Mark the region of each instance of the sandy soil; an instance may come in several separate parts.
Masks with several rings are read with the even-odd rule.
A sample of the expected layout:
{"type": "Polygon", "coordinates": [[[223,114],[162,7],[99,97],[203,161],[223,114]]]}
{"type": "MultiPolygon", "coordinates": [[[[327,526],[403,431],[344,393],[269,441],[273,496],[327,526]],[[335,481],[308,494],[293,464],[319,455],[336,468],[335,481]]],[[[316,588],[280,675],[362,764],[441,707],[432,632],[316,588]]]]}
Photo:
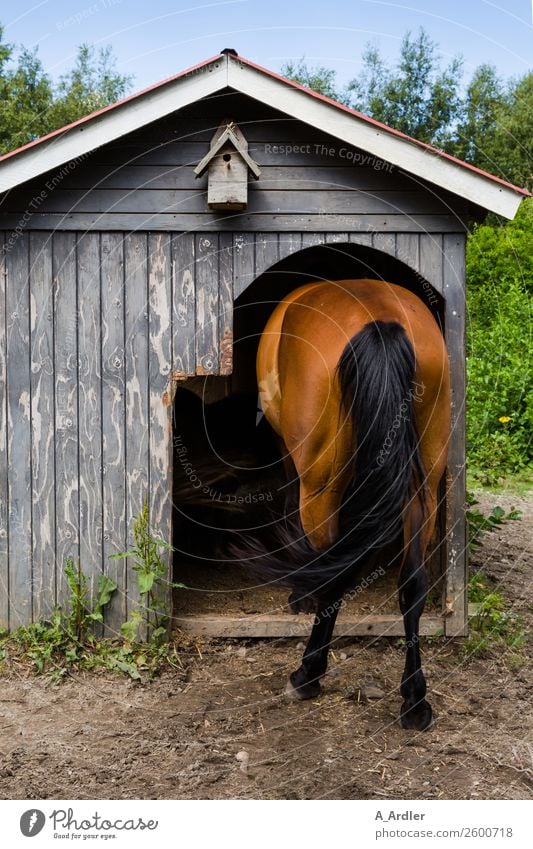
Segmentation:
{"type": "MultiPolygon", "coordinates": [[[[402,730],[397,723],[403,652],[398,641],[337,640],[321,699],[303,703],[287,703],[281,695],[288,673],[298,665],[301,652],[296,640],[208,641],[183,647],[184,674],[166,672],[151,684],[141,685],[109,675],[82,675],[55,687],[42,678],[7,675],[0,680],[0,797],[5,798],[299,798],[531,798],[533,794],[533,674],[530,664],[515,668],[504,653],[466,662],[459,641],[434,640],[423,644],[424,665],[437,721],[431,731],[420,734],[402,730]],[[368,701],[364,694],[370,683],[383,692],[382,697],[368,701]]],[[[474,558],[473,569],[484,568],[531,630],[533,603],[533,500],[508,496],[482,496],[482,505],[518,506],[524,513],[523,521],[508,524],[491,536],[474,558]]]]}

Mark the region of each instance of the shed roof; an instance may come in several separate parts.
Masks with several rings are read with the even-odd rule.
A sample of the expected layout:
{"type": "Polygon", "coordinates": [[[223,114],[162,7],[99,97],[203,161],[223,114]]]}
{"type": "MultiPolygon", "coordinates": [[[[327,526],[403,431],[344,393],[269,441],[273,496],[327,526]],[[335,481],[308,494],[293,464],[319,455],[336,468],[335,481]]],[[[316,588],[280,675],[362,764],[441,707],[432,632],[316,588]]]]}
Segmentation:
{"type": "Polygon", "coordinates": [[[340,140],[370,153],[479,206],[508,218],[513,218],[521,202],[529,192],[406,135],[354,110],[282,77],[240,56],[224,52],[178,74],[89,115],[0,157],[0,192],[5,191],[75,159],[198,100],[229,88],[251,97],[340,140]]]}

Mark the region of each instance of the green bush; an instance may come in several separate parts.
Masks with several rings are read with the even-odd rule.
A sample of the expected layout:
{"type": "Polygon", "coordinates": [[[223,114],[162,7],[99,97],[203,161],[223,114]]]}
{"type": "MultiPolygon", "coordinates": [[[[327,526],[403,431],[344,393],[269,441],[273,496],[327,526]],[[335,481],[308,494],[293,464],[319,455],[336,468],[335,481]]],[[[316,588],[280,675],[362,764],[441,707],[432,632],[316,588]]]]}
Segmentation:
{"type": "Polygon", "coordinates": [[[529,201],[524,203],[515,220],[502,227],[484,226],[477,228],[469,239],[467,254],[467,309],[468,331],[467,362],[468,393],[467,398],[467,453],[473,474],[487,484],[496,484],[502,477],[522,472],[531,464],[531,436],[533,421],[533,385],[530,361],[532,316],[531,292],[533,288],[533,204],[529,201]]]}

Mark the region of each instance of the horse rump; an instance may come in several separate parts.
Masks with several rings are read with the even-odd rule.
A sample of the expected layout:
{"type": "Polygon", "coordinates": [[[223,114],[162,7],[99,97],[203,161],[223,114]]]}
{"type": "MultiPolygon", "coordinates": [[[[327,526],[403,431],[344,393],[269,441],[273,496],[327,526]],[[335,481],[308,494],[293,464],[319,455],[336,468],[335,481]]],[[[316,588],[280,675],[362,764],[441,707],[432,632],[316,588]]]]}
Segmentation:
{"type": "Polygon", "coordinates": [[[308,539],[298,518],[284,519],[271,526],[270,543],[268,547],[262,541],[239,535],[231,547],[231,555],[249,566],[260,580],[279,583],[290,588],[292,609],[309,609],[310,600],[336,598],[354,587],[374,569],[379,556],[401,544],[404,514],[410,498],[419,499],[423,510],[425,475],[418,445],[418,437],[413,407],[424,388],[415,382],[416,363],[413,347],[401,323],[376,320],[368,323],[347,343],[336,366],[342,402],[339,411],[339,425],[343,416],[350,416],[352,434],[351,481],[344,495],[340,532],[336,541],[326,550],[316,549],[308,539]]]}

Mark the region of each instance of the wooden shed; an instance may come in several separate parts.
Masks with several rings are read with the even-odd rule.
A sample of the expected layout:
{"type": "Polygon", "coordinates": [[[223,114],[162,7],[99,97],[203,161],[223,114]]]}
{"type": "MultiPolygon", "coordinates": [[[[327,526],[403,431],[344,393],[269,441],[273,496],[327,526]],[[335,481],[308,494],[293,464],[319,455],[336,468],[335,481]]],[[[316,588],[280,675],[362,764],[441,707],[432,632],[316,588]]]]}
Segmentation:
{"type": "MultiPolygon", "coordinates": [[[[464,634],[466,625],[465,478],[465,240],[469,225],[491,212],[512,219],[526,192],[282,78],[227,50],[199,65],[0,158],[0,627],[13,628],[45,616],[65,598],[64,559],[74,557],[93,581],[105,570],[120,586],[106,615],[109,631],[117,629],[136,601],[131,567],[108,556],[126,548],[131,522],[148,496],[152,522],[164,538],[172,539],[173,402],[176,386],[189,377],[221,376],[231,386],[234,304],[273,303],[313,273],[336,279],[350,276],[381,277],[410,287],[436,311],[450,351],[453,386],[453,432],[436,555],[444,586],[442,607],[423,618],[422,633],[464,634]],[[245,208],[211,209],[207,203],[208,169],[194,175],[224,124],[243,135],[224,135],[259,171],[250,175],[245,208]]],[[[180,616],[181,625],[199,633],[258,634],[297,634],[292,616],[253,614],[228,619],[196,613],[195,617],[180,616]]],[[[340,617],[338,628],[346,633],[402,633],[400,614],[387,615],[340,617]]]]}

